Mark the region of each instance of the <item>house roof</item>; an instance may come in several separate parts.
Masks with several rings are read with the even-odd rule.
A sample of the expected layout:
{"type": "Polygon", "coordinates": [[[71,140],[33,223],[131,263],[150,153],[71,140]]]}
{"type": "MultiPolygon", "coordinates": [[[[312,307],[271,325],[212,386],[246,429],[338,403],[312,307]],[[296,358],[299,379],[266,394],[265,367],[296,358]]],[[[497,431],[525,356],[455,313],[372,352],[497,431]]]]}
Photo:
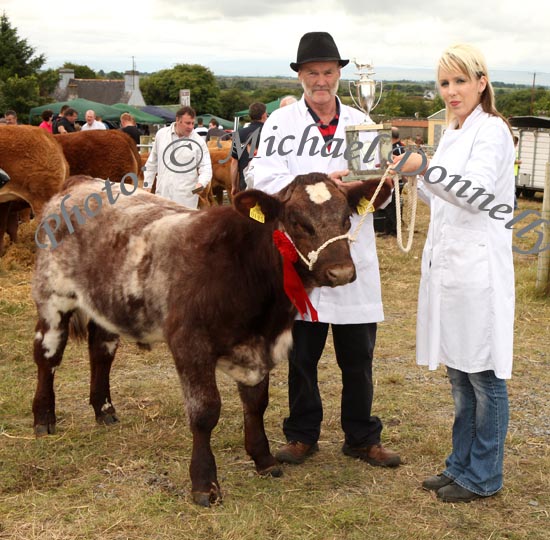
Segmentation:
{"type": "Polygon", "coordinates": [[[132,94],[125,91],[125,80],[95,79],[76,79],[72,78],[65,89],[56,88],[54,95],[58,101],[64,101],[71,95],[75,95],[79,98],[86,99],[109,105],[117,103],[128,103],[132,94]]]}

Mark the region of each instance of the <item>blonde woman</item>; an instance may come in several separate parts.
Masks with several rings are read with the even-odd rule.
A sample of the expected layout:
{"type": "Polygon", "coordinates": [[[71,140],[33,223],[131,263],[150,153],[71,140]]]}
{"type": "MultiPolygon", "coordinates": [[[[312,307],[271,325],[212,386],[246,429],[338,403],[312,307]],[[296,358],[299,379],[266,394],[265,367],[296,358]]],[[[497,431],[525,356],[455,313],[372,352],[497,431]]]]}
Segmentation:
{"type": "MultiPolygon", "coordinates": [[[[509,417],[506,379],[511,378],[513,347],[514,294],[514,275],[512,253],[512,231],[505,227],[505,217],[514,211],[514,145],[509,125],[497,111],[485,59],[479,50],[471,45],[460,44],[448,48],[440,58],[437,70],[437,83],[446,107],[449,124],[432,159],[419,178],[419,194],[430,206],[431,218],[422,260],[417,323],[417,363],[435,370],[440,363],[446,366],[454,400],[455,414],[452,435],[452,450],[441,473],[423,481],[424,489],[436,491],[439,499],[446,502],[466,502],[496,494],[503,487],[503,452],[509,417]]],[[[416,154],[402,164],[404,172],[411,172],[421,167],[416,154]]]]}

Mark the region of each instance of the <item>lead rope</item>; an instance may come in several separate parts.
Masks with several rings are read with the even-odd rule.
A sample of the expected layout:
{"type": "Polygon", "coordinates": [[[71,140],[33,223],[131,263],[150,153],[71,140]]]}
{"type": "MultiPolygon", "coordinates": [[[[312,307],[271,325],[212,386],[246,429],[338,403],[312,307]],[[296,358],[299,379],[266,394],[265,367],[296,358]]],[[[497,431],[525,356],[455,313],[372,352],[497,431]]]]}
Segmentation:
{"type": "Polygon", "coordinates": [[[374,203],[387,177],[393,177],[396,200],[397,241],[399,247],[403,252],[408,253],[412,246],[417,203],[416,178],[409,181],[412,190],[411,199],[411,222],[409,225],[409,232],[407,246],[403,248],[402,237],[401,210],[400,206],[399,179],[398,174],[388,167],[382,177],[357,226],[352,234],[348,233],[334,237],[326,241],[316,250],[309,252],[307,258],[295,247],[297,253],[308,268],[311,271],[322,250],[332,243],[339,240],[346,239],[350,242],[356,241],[359,233],[369,213],[374,212],[374,203]]]}
{"type": "Polygon", "coordinates": [[[417,180],[415,176],[408,181],[408,190],[410,202],[410,218],[407,243],[406,247],[403,246],[402,235],[401,206],[401,195],[399,189],[399,181],[398,176],[396,173],[393,178],[394,184],[394,189],[396,200],[396,214],[397,242],[398,246],[403,253],[408,253],[412,247],[417,206],[418,195],[417,192],[417,180]]]}

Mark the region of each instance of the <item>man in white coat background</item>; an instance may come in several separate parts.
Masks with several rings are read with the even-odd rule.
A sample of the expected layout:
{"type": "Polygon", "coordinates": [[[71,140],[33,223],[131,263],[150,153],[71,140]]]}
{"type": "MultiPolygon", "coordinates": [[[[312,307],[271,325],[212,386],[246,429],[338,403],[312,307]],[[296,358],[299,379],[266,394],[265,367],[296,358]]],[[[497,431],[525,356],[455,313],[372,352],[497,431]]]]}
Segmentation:
{"type": "MultiPolygon", "coordinates": [[[[383,320],[380,280],[371,213],[361,229],[357,241],[351,244],[351,254],[356,267],[357,279],[352,283],[337,288],[323,287],[314,289],[309,297],[318,314],[319,322],[296,320],[293,327],[293,347],[289,356],[289,398],[290,414],[283,422],[283,430],[288,443],[274,455],[279,461],[298,464],[317,451],[323,412],[317,378],[317,367],[331,324],[337,362],[342,372],[341,426],[345,434],[343,453],[376,466],[396,466],[400,464],[400,455],[380,445],[382,421],[371,413],[373,397],[372,365],[377,323],[383,320]]],[[[337,96],[341,68],[350,61],[343,60],[331,35],[325,32],[309,32],[301,38],[295,63],[290,64],[303,86],[304,94],[298,102],[274,111],[264,125],[255,167],[255,188],[274,194],[289,184],[296,175],[314,172],[326,172],[337,184],[348,172],[345,156],[345,126],[363,123],[366,119],[364,113],[342,104],[337,96]],[[320,151],[324,145],[333,146],[334,154],[320,151]]],[[[356,213],[352,217],[352,231],[356,226],[360,217],[356,213]]]]}
{"type": "Polygon", "coordinates": [[[210,183],[212,175],[212,168],[209,151],[203,138],[194,131],[194,125],[196,114],[193,108],[187,106],[179,109],[176,114],[176,121],[169,126],[160,129],[157,133],[148,159],[145,166],[144,181],[144,188],[150,189],[157,174],[156,194],[191,208],[197,208],[199,200],[196,191],[204,188],[210,183]]]}

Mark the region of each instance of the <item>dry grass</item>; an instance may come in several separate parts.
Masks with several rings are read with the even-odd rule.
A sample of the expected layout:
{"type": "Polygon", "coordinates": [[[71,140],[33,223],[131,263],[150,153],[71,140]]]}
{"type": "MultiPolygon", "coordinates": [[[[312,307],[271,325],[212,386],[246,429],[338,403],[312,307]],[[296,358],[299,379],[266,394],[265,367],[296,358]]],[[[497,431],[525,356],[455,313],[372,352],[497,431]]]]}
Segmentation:
{"type": "MultiPolygon", "coordinates": [[[[444,505],[418,487],[422,478],[440,470],[449,448],[453,409],[444,370],[429,372],[414,365],[414,329],[420,254],[426,231],[427,211],[421,207],[412,254],[399,253],[393,239],[380,238],[378,242],[387,321],[380,325],[375,364],[375,411],[384,421],[383,443],[399,451],[407,462],[396,470],[380,470],[342,456],[340,449],[343,439],[339,422],[340,383],[332,348],[328,347],[321,362],[320,375],[325,413],[319,453],[300,467],[285,466],[283,479],[257,478],[243,448],[241,407],[233,383],[221,374],[219,382],[223,403],[221,420],[212,438],[225,502],[209,510],[196,507],[189,500],[188,468],[191,444],[176,374],[166,346],[145,354],[131,344],[122,344],[112,376],[113,397],[122,422],[110,429],[96,426],[87,399],[89,374],[85,346],[70,345],[56,379],[59,434],[36,441],[32,435],[31,402],[36,381],[32,357],[34,310],[29,294],[34,246],[32,226],[24,225],[21,244],[10,247],[0,266],[0,538],[16,540],[96,539],[115,540],[216,538],[222,540],[261,539],[441,539],[547,539],[549,524],[549,465],[550,415],[548,406],[550,346],[550,300],[534,295],[536,257],[516,256],[517,312],[514,378],[510,381],[511,421],[505,461],[506,487],[498,496],[466,505],[444,505]]],[[[273,372],[266,426],[273,448],[282,443],[281,422],[287,411],[286,366],[281,366],[273,372]]],[[[522,207],[538,208],[540,203],[521,201],[522,207]]]]}

